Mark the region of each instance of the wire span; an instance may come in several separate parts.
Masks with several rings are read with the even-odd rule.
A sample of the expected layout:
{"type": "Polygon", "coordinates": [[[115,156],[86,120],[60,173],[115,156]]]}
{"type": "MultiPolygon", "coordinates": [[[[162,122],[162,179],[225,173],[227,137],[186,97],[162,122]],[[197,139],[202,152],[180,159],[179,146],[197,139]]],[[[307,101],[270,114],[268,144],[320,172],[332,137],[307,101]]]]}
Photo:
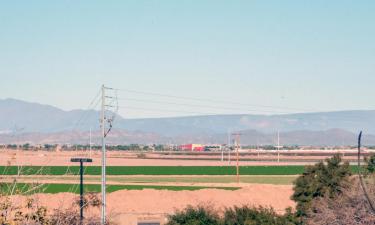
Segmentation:
{"type": "Polygon", "coordinates": [[[144,99],[130,98],[118,98],[119,100],[130,101],[138,102],[153,103],[169,105],[184,106],[188,107],[203,108],[207,108],[225,110],[239,110],[249,112],[256,112],[271,113],[286,114],[291,112],[281,111],[262,110],[248,109],[244,108],[228,107],[217,106],[209,105],[190,104],[188,103],[179,103],[162,101],[148,100],[144,99]]]}
{"type": "Polygon", "coordinates": [[[166,94],[151,92],[138,91],[134,90],[124,89],[112,89],[115,90],[125,92],[138,94],[145,95],[157,96],[169,98],[181,99],[194,101],[205,102],[209,102],[224,103],[234,105],[238,105],[250,107],[268,108],[275,109],[290,110],[307,112],[316,111],[318,110],[312,109],[305,109],[290,107],[273,106],[265,105],[247,104],[236,102],[229,101],[225,100],[221,100],[205,98],[196,98],[183,96],[179,96],[166,94]]]}

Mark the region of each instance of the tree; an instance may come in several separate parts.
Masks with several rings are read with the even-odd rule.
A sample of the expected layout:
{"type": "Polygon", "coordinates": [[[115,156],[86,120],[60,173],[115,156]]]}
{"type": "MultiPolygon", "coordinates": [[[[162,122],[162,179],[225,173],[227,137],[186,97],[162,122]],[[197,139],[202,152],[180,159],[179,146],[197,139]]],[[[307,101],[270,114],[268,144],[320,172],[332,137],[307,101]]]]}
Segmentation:
{"type": "Polygon", "coordinates": [[[30,144],[28,143],[24,144],[23,143],[22,149],[25,150],[29,150],[30,146],[30,144]]]}
{"type": "Polygon", "coordinates": [[[294,192],[292,199],[297,202],[297,214],[299,217],[306,216],[308,211],[311,210],[311,206],[312,202],[315,198],[322,197],[326,197],[333,198],[337,194],[342,192],[343,188],[348,183],[348,179],[351,174],[348,162],[342,163],[340,155],[336,154],[331,158],[326,160],[326,164],[322,162],[318,163],[313,166],[307,166],[303,174],[295,181],[294,192]]]}

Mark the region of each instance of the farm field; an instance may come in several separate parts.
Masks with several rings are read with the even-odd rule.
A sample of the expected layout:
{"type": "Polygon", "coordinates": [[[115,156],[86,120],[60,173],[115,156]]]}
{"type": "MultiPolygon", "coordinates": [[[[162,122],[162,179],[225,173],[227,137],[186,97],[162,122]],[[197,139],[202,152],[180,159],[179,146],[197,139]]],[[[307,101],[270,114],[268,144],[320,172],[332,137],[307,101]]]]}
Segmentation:
{"type": "MultiPolygon", "coordinates": [[[[47,193],[51,194],[62,193],[72,193],[79,194],[79,187],[77,184],[55,183],[45,183],[42,185],[37,185],[30,183],[18,183],[14,185],[9,183],[4,183],[0,188],[1,193],[10,193],[13,188],[19,192],[23,194],[47,193]]],[[[193,186],[169,186],[143,185],[107,185],[107,192],[110,193],[117,191],[124,190],[139,190],[150,189],[159,190],[182,191],[192,191],[204,189],[212,189],[233,190],[237,190],[241,188],[233,187],[215,187],[193,186]]],[[[86,192],[90,192],[99,193],[101,189],[100,184],[86,184],[84,190],[86,192]]]]}
{"type": "MultiPolygon", "coordinates": [[[[236,175],[236,166],[107,166],[107,175],[236,175]]],[[[28,175],[70,175],[79,174],[79,166],[0,166],[0,174],[7,175],[15,175],[19,174],[28,175]]],[[[303,173],[304,166],[295,166],[240,166],[240,175],[297,175],[303,173]]],[[[84,170],[85,175],[101,175],[101,166],[87,166],[84,170]]]]}
{"type": "MultiPolygon", "coordinates": [[[[200,176],[154,176],[140,176],[107,176],[107,183],[110,184],[122,185],[127,184],[141,184],[148,187],[151,183],[167,185],[169,184],[189,186],[204,184],[210,184],[211,187],[216,187],[227,184],[236,187],[249,184],[263,184],[286,185],[291,185],[298,176],[292,175],[244,175],[240,176],[240,184],[237,183],[236,176],[206,176],[208,175],[200,176]]],[[[69,176],[65,175],[61,176],[51,175],[40,175],[36,176],[34,175],[10,176],[4,175],[0,177],[3,182],[10,182],[15,179],[19,182],[24,182],[29,183],[37,180],[40,183],[47,183],[54,182],[77,183],[78,179],[78,176],[69,176]]],[[[99,176],[91,176],[85,176],[85,183],[92,184],[99,184],[101,177],[99,176]]]]}
{"type": "MultiPolygon", "coordinates": [[[[118,221],[128,221],[123,224],[132,224],[145,216],[163,221],[166,215],[190,205],[213,204],[219,208],[245,204],[271,206],[279,212],[283,212],[288,207],[295,207],[294,202],[290,200],[294,180],[304,171],[304,167],[317,160],[316,156],[306,156],[306,161],[300,162],[291,162],[287,157],[294,157],[285,155],[280,162],[274,161],[274,155],[265,154],[262,160],[250,159],[257,156],[249,154],[240,160],[240,182],[237,184],[235,162],[221,161],[218,154],[167,155],[150,153],[146,158],[138,158],[136,153],[109,152],[107,171],[108,212],[115,212],[118,221]]],[[[91,157],[87,152],[18,152],[0,151],[0,179],[2,192],[36,196],[41,199],[41,204],[51,205],[50,209],[63,207],[50,201],[52,199],[57,202],[63,202],[67,199],[77,197],[79,190],[79,167],[74,163],[70,163],[70,158],[77,157],[91,157]]],[[[100,155],[95,152],[91,156],[95,163],[85,165],[84,174],[85,192],[99,193],[101,189],[100,182],[101,176],[100,155]]],[[[351,166],[352,170],[356,170],[356,166],[351,166]]],[[[321,155],[322,159],[328,156],[321,155]]]]}
{"type": "MultiPolygon", "coordinates": [[[[154,152],[144,153],[140,156],[139,152],[115,151],[109,151],[107,155],[107,162],[109,166],[234,166],[236,162],[233,153],[230,158],[228,154],[224,154],[223,161],[221,161],[221,153],[215,153],[171,152],[173,153],[154,152]]],[[[241,166],[254,166],[277,165],[281,166],[298,165],[306,165],[313,164],[337,153],[341,154],[344,160],[347,160],[353,163],[356,161],[356,152],[352,150],[329,151],[325,150],[305,151],[289,150],[291,151],[280,151],[280,162],[277,161],[277,153],[270,151],[250,151],[241,153],[239,158],[241,166]]],[[[87,151],[32,151],[12,150],[2,149],[0,152],[1,156],[0,161],[0,166],[6,166],[10,165],[17,166],[72,166],[70,159],[74,157],[89,157],[93,159],[92,166],[100,166],[101,158],[100,152],[96,151],[91,152],[87,151]]]]}
{"type": "MultiPolygon", "coordinates": [[[[209,166],[136,166],[107,166],[107,175],[236,175],[236,167],[232,166],[223,166],[219,167],[209,166]]],[[[0,174],[7,175],[15,175],[19,174],[26,175],[75,175],[79,174],[79,166],[8,166],[0,166],[0,174]]],[[[297,175],[302,174],[305,166],[296,166],[293,165],[289,166],[241,166],[239,170],[241,175],[297,175]]],[[[84,174],[89,175],[101,175],[101,167],[97,166],[87,166],[84,170],[84,174]]],[[[357,166],[350,166],[353,172],[357,171],[357,166]]]]}

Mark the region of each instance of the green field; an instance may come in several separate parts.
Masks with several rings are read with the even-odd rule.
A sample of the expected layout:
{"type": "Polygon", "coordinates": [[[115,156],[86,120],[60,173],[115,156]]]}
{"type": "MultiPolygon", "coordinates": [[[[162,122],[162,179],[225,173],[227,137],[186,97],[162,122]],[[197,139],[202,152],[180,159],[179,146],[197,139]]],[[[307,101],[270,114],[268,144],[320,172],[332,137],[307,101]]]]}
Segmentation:
{"type": "MultiPolygon", "coordinates": [[[[107,166],[107,175],[236,175],[236,167],[232,166],[107,166]]],[[[25,166],[20,168],[16,166],[5,167],[7,166],[0,166],[0,174],[7,175],[15,175],[19,174],[26,175],[77,175],[79,172],[79,166],[74,166],[69,167],[67,166],[25,166]]],[[[302,174],[304,170],[304,166],[296,166],[244,166],[240,167],[240,175],[297,175],[302,174]]],[[[85,168],[85,175],[101,175],[101,166],[90,166],[85,168]]],[[[355,171],[357,167],[351,166],[352,170],[355,171]]]]}
{"type": "MultiPolygon", "coordinates": [[[[73,184],[44,184],[40,186],[37,186],[34,184],[18,183],[14,189],[15,190],[13,193],[27,194],[40,193],[52,193],[50,194],[65,192],[69,192],[79,194],[79,185],[73,184]]],[[[191,191],[205,189],[212,189],[233,190],[237,190],[240,188],[232,187],[216,187],[194,186],[160,186],[152,185],[148,186],[142,185],[107,185],[107,191],[109,193],[121,190],[136,190],[151,189],[162,190],[181,191],[186,190],[191,191]]],[[[101,185],[97,184],[86,184],[84,187],[85,192],[101,192],[101,185]]],[[[13,188],[13,184],[6,184],[2,183],[0,188],[1,193],[9,194],[13,188]]]]}
{"type": "MultiPolygon", "coordinates": [[[[107,166],[107,175],[236,175],[236,167],[232,166],[159,166],[107,166]]],[[[16,166],[5,167],[7,166],[0,166],[0,174],[7,175],[15,175],[19,174],[26,175],[77,175],[79,172],[79,166],[74,166],[69,167],[67,166],[25,166],[20,168],[16,166]]],[[[297,175],[302,173],[304,169],[304,166],[242,166],[240,169],[240,174],[245,175],[297,175]]],[[[101,175],[101,166],[90,166],[85,168],[85,175],[101,175]]]]}
{"type": "MultiPolygon", "coordinates": [[[[206,183],[236,183],[237,181],[236,176],[232,175],[228,176],[204,175],[198,176],[185,176],[175,175],[171,176],[167,175],[160,175],[156,176],[150,175],[135,176],[129,175],[118,175],[114,176],[107,176],[107,182],[114,182],[121,185],[136,184],[149,185],[147,184],[158,183],[200,183],[203,185],[206,183]]],[[[240,178],[241,183],[267,184],[284,185],[291,185],[298,176],[299,175],[241,175],[240,178]]],[[[38,181],[41,183],[51,183],[51,181],[59,181],[59,183],[69,182],[78,182],[79,180],[78,176],[45,175],[39,176],[29,175],[17,177],[21,183],[25,182],[29,183],[34,181],[38,181]]],[[[102,177],[97,175],[94,176],[90,175],[91,176],[85,176],[85,182],[95,182],[100,183],[102,177]]]]}
{"type": "MultiPolygon", "coordinates": [[[[118,176],[117,177],[113,176],[113,177],[106,178],[111,181],[122,182],[143,183],[166,182],[192,183],[236,183],[236,176],[196,176],[190,177],[158,176],[134,177],[125,177],[125,178],[118,176]]],[[[286,185],[292,185],[297,176],[273,175],[263,175],[259,176],[247,175],[245,176],[240,176],[241,183],[265,184],[286,185]]],[[[90,178],[86,178],[86,180],[93,180],[91,177],[90,178]]]]}

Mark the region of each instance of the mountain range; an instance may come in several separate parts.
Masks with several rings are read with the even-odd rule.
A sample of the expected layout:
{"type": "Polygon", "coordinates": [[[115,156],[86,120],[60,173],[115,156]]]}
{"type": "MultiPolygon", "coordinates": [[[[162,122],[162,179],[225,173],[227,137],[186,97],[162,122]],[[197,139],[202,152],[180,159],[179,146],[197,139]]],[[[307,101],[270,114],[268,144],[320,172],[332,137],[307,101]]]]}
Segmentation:
{"type": "MultiPolygon", "coordinates": [[[[242,144],[275,144],[276,133],[279,131],[284,144],[317,145],[345,145],[350,144],[355,145],[356,134],[362,129],[366,135],[368,143],[375,143],[375,137],[370,134],[375,134],[375,110],[357,110],[355,111],[346,111],[269,115],[209,115],[163,118],[127,119],[120,116],[116,116],[112,136],[108,138],[115,143],[187,143],[191,142],[208,143],[226,143],[228,132],[239,131],[243,133],[242,144]]],[[[65,111],[53,106],[34,103],[13,99],[0,100],[0,143],[6,143],[27,141],[31,143],[52,142],[61,143],[84,142],[83,139],[77,140],[77,135],[71,135],[75,132],[88,139],[88,129],[99,130],[99,112],[92,110],[79,110],[65,111]]]]}

